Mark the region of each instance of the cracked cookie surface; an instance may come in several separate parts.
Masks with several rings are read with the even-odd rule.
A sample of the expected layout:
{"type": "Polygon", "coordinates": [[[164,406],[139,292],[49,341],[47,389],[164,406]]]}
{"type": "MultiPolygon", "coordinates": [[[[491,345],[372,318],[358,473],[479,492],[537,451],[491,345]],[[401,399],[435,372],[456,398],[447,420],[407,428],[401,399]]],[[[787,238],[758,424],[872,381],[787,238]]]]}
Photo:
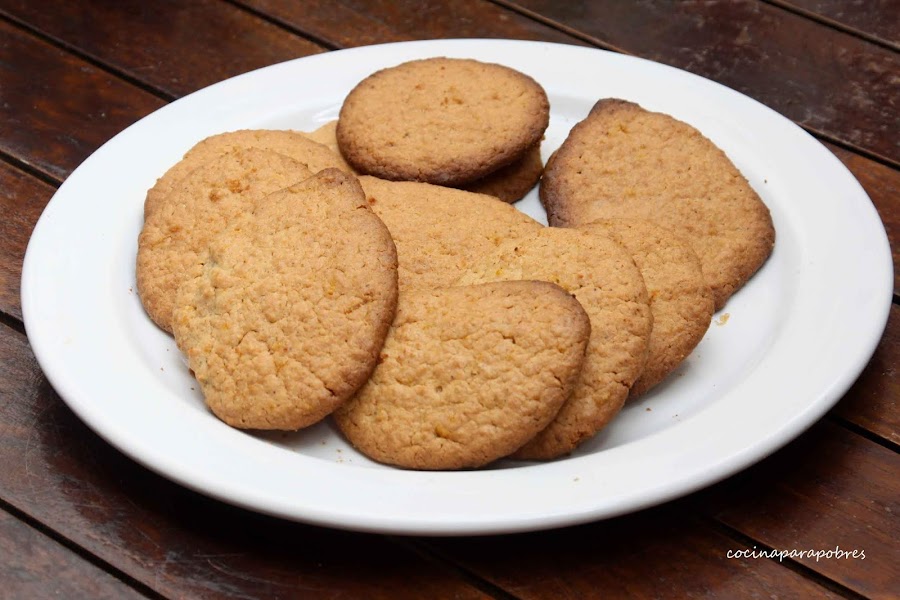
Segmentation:
{"type": "Polygon", "coordinates": [[[399,279],[401,289],[416,287],[439,287],[451,285],[472,262],[482,255],[493,250],[504,241],[521,237],[543,228],[541,224],[510,205],[498,201],[494,197],[429,184],[413,182],[392,182],[364,175],[360,181],[372,209],[386,224],[396,244],[399,258],[399,279]]]}
{"type": "Polygon", "coordinates": [[[146,218],[137,242],[136,277],[138,294],[146,311],[153,321],[163,329],[170,332],[178,287],[202,269],[202,255],[211,240],[227,228],[237,223],[269,194],[309,177],[311,173],[303,164],[275,152],[252,148],[248,149],[234,149],[199,167],[179,182],[146,218]]]}
{"type": "Polygon", "coordinates": [[[666,227],[687,240],[700,258],[705,278],[711,289],[717,309],[759,269],[771,252],[776,238],[770,212],[745,178],[724,153],[694,127],[661,113],[650,112],[633,103],[615,99],[598,101],[585,120],[575,125],[566,140],[549,160],[541,182],[540,195],[551,225],[570,227],[582,225],[601,218],[643,218],[666,227]]]}
{"type": "Polygon", "coordinates": [[[354,178],[332,168],[274,194],[259,204],[242,224],[211,241],[201,272],[181,285],[173,327],[177,345],[187,356],[211,412],[230,425],[243,428],[294,430],[317,422],[343,403],[367,380],[375,364],[397,306],[396,252],[388,231],[366,205],[364,194],[354,178]]]}
{"type": "Polygon", "coordinates": [[[596,232],[548,227],[538,230],[529,237],[505,242],[493,252],[480,258],[456,281],[459,286],[491,281],[538,280],[551,282],[570,292],[581,304],[590,318],[592,331],[583,368],[572,395],[549,425],[515,454],[518,459],[551,459],[567,454],[608,424],[623,406],[630,389],[642,371],[646,361],[652,322],[646,289],[640,273],[626,250],[607,236],[596,232]]]}
{"type": "Polygon", "coordinates": [[[391,180],[419,181],[456,187],[481,178],[519,159],[540,140],[549,123],[549,102],[543,88],[529,76],[505,66],[468,59],[431,58],[408,62],[376,72],[363,80],[349,93],[342,106],[337,127],[338,144],[347,161],[360,172],[391,180]]]}
{"type": "Polygon", "coordinates": [[[660,382],[684,360],[702,339],[710,324],[713,313],[713,301],[711,292],[704,279],[699,259],[687,243],[669,230],[643,219],[605,219],[580,227],[587,230],[595,229],[610,237],[620,244],[630,253],[642,275],[647,289],[653,324],[650,336],[647,362],[640,376],[630,389],[629,400],[638,397],[660,382]]]}
{"type": "Polygon", "coordinates": [[[419,289],[402,294],[394,322],[373,375],[356,396],[334,413],[335,421],[354,447],[379,462],[415,469],[455,469],[480,467],[515,451],[551,421],[575,385],[590,333],[590,321],[578,302],[558,286],[543,282],[520,281],[437,289],[419,289]]]}
{"type": "Polygon", "coordinates": [[[145,217],[152,213],[156,208],[176,187],[181,180],[197,168],[237,149],[244,150],[252,148],[276,152],[301,163],[313,173],[328,168],[338,168],[348,172],[353,172],[339,153],[311,138],[309,134],[288,130],[247,129],[222,133],[205,138],[192,147],[182,158],[165,172],[147,193],[144,208],[145,217]]]}

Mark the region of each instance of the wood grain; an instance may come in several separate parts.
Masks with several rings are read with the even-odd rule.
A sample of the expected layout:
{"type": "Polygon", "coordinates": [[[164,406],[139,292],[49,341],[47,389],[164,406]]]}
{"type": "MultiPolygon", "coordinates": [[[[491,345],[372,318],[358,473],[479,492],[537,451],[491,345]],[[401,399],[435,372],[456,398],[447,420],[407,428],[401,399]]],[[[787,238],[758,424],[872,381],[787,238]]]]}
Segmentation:
{"type": "Polygon", "coordinates": [[[900,375],[897,370],[900,366],[900,306],[894,304],[892,308],[884,335],[869,363],[853,386],[832,412],[862,428],[895,444],[900,444],[900,375]]]}
{"type": "Polygon", "coordinates": [[[624,3],[613,0],[585,2],[556,2],[552,0],[517,0],[511,4],[557,24],[592,41],[690,71],[725,84],[760,101],[815,132],[900,166],[900,146],[897,142],[896,125],[900,120],[900,105],[896,101],[900,85],[900,60],[895,52],[819,24],[782,9],[753,0],[672,2],[657,0],[624,3]]]}
{"type": "Polygon", "coordinates": [[[54,192],[55,188],[0,161],[0,213],[3,217],[0,221],[0,311],[21,320],[20,285],[23,259],[29,237],[44,207],[54,192]]]}
{"type": "Polygon", "coordinates": [[[262,13],[302,33],[324,41],[335,47],[344,48],[390,42],[445,38],[497,38],[535,40],[585,45],[580,40],[495,4],[481,0],[456,0],[452,2],[424,2],[413,0],[350,0],[337,3],[326,0],[313,0],[302,2],[287,0],[239,0],[242,4],[262,13]]]}
{"type": "Polygon", "coordinates": [[[103,143],[141,117],[162,106],[163,101],[103,71],[0,20],[0,151],[7,154],[54,179],[61,180],[103,143]]]}
{"type": "Polygon", "coordinates": [[[46,382],[23,336],[0,325],[0,419],[0,499],[162,595],[174,598],[296,597],[437,598],[484,598],[484,594],[464,581],[459,576],[382,537],[334,531],[280,521],[219,503],[177,486],[137,465],[100,439],[76,418],[46,382]]]}
{"type": "Polygon", "coordinates": [[[5,511],[0,510],[0,569],[0,580],[3,586],[0,595],[5,598],[79,598],[127,600],[146,597],[104,571],[81,558],[68,549],[17,519],[5,511]]]}
{"type": "Polygon", "coordinates": [[[743,550],[743,545],[712,529],[709,524],[690,516],[685,501],[677,504],[609,521],[555,531],[489,538],[481,540],[467,539],[433,540],[429,542],[439,553],[523,600],[541,599],[622,598],[752,598],[773,597],[796,598],[836,598],[841,597],[795,573],[767,560],[728,559],[728,551],[743,550]]]}
{"type": "Polygon", "coordinates": [[[39,31],[43,34],[171,97],[178,97],[224,79],[258,68],[323,51],[321,46],[297,36],[228,3],[215,0],[157,0],[151,3],[140,0],[99,0],[87,4],[63,0],[1,0],[0,12],[39,31]]]}
{"type": "Polygon", "coordinates": [[[860,35],[891,45],[896,51],[900,45],[900,0],[768,0],[778,5],[788,7],[803,14],[846,29],[860,35]]]}
{"type": "Polygon", "coordinates": [[[900,536],[900,496],[897,475],[900,470],[900,455],[831,423],[822,422],[789,446],[755,467],[737,476],[715,491],[722,497],[709,503],[712,515],[724,524],[770,548],[781,550],[857,550],[865,553],[865,558],[796,558],[798,563],[869,598],[893,598],[900,585],[900,558],[896,541],[900,536]]]}

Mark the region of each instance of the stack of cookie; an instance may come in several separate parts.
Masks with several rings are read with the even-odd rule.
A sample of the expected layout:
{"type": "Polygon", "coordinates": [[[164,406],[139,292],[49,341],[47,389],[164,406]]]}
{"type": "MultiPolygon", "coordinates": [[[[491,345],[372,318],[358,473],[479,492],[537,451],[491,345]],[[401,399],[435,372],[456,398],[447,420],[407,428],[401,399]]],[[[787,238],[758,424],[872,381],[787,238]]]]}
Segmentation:
{"type": "Polygon", "coordinates": [[[540,142],[550,114],[545,92],[534,80],[509,68],[467,60],[438,58],[408,63],[370,75],[347,96],[339,120],[311,133],[243,130],[214,136],[198,144],[148,192],[137,260],[138,292],[147,312],[182,348],[212,413],[238,428],[297,430],[330,416],[353,446],[379,462],[414,469],[477,468],[504,457],[542,461],[567,455],[610,423],[628,399],[646,392],[670,374],[702,339],[714,310],[757,269],[774,242],[768,212],[727,158],[690,126],[621,101],[603,101],[552,156],[540,188],[552,227],[545,227],[508,204],[531,190],[541,173],[540,142]]]}

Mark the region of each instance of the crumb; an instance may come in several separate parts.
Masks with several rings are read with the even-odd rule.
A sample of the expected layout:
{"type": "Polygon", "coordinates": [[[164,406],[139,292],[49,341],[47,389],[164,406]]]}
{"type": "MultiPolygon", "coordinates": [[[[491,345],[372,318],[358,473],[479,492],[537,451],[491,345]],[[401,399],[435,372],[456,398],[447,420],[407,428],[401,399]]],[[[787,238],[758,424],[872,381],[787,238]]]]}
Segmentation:
{"type": "Polygon", "coordinates": [[[649,407],[648,407],[644,410],[647,412],[651,412],[653,410],[649,407]]]}
{"type": "Polygon", "coordinates": [[[728,321],[730,317],[730,313],[724,313],[717,317],[715,321],[716,325],[721,326],[725,325],[728,321]]]}

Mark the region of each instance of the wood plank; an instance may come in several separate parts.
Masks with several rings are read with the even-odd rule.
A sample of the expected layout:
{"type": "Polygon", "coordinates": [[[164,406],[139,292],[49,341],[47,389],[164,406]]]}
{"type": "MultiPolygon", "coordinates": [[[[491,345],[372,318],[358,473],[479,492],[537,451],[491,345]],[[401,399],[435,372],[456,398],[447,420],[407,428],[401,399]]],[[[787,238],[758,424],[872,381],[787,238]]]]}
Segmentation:
{"type": "Polygon", "coordinates": [[[753,598],[771,597],[798,598],[840,598],[837,594],[772,561],[747,558],[728,559],[728,551],[743,550],[743,546],[712,528],[708,523],[689,516],[688,503],[681,502],[634,515],[568,529],[474,540],[470,538],[430,540],[429,545],[434,551],[523,600],[551,598],[563,600],[601,597],[618,598],[753,598]]]}
{"type": "Polygon", "coordinates": [[[242,4],[281,22],[296,30],[341,48],[400,41],[447,38],[497,38],[535,40],[584,45],[579,39],[492,3],[481,0],[462,0],[424,3],[413,0],[351,0],[338,3],[321,0],[298,2],[290,0],[237,0],[242,4]]]}
{"type": "Polygon", "coordinates": [[[123,600],[144,598],[146,597],[101,569],[91,564],[63,546],[20,521],[5,511],[0,510],[0,557],[0,580],[3,584],[2,596],[6,598],[81,598],[123,600]]]}
{"type": "Polygon", "coordinates": [[[896,49],[900,46],[900,0],[810,0],[767,0],[773,3],[787,7],[809,16],[892,46],[896,49]]]}
{"type": "Polygon", "coordinates": [[[0,221],[0,311],[21,320],[20,285],[23,259],[29,237],[44,207],[54,192],[55,188],[0,161],[0,213],[3,217],[0,221]]]}
{"type": "Polygon", "coordinates": [[[542,15],[572,32],[576,32],[601,45],[609,45],[645,58],[675,66],[725,84],[760,101],[813,131],[900,166],[900,146],[897,142],[896,125],[900,120],[900,106],[897,102],[900,59],[896,53],[779,8],[753,0],[673,3],[663,0],[629,3],[607,0],[588,2],[556,2],[552,0],[517,0],[512,4],[532,15],[542,15]]]}
{"type": "Polygon", "coordinates": [[[0,325],[0,463],[0,499],[158,593],[173,598],[295,597],[438,598],[485,598],[484,594],[452,572],[381,536],[348,533],[291,523],[244,511],[204,497],[168,481],[143,468],[112,448],[80,422],[57,396],[40,371],[23,335],[0,325]]]}
{"type": "Polygon", "coordinates": [[[217,0],[158,0],[150,4],[141,0],[124,0],[91,3],[89,10],[84,4],[61,0],[1,0],[0,12],[17,21],[26,23],[42,33],[172,97],[177,97],[238,74],[283,61],[321,52],[323,48],[228,3],[217,0]]]}
{"type": "Polygon", "coordinates": [[[870,197],[882,220],[891,246],[894,268],[894,294],[900,294],[900,170],[891,168],[834,145],[824,144],[838,157],[857,179],[870,197]]]}
{"type": "Polygon", "coordinates": [[[163,101],[4,22],[0,21],[0,139],[0,150],[52,178],[61,180],[103,143],[133,122],[163,105],[163,101]]]}
{"type": "Polygon", "coordinates": [[[884,335],[870,362],[854,385],[834,409],[833,413],[894,444],[900,444],[900,379],[898,379],[898,367],[900,367],[900,306],[894,304],[892,308],[884,335]]]}
{"type": "Polygon", "coordinates": [[[900,455],[826,420],[820,423],[795,442],[757,466],[733,478],[716,490],[719,498],[707,502],[710,512],[717,520],[768,547],[779,550],[813,551],[858,550],[857,557],[804,556],[793,559],[798,563],[868,598],[895,598],[900,585],[900,554],[896,541],[900,536],[900,481],[896,478],[900,468],[900,455]]]}

